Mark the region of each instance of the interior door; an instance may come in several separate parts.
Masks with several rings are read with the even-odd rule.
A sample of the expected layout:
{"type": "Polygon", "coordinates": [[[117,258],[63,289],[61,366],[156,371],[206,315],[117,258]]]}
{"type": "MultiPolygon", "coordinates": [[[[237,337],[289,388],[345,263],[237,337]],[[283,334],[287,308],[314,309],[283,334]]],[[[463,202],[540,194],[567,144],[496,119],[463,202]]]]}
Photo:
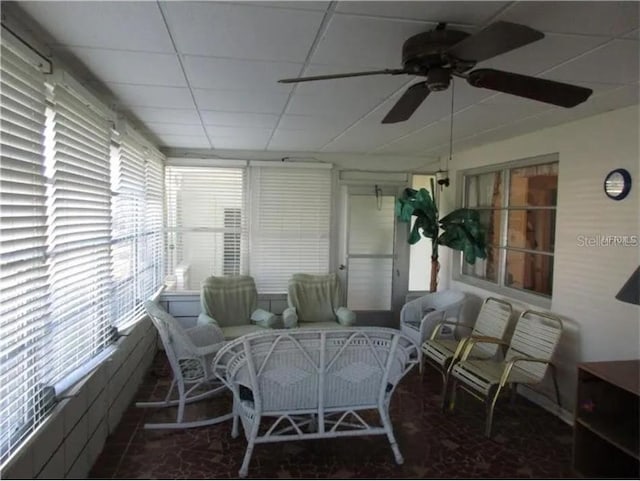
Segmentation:
{"type": "Polygon", "coordinates": [[[350,187],[348,193],[346,251],[346,261],[343,265],[346,270],[347,306],[358,313],[359,323],[389,325],[392,321],[395,261],[395,210],[396,189],[385,189],[378,187],[374,190],[369,188],[350,187]]]}

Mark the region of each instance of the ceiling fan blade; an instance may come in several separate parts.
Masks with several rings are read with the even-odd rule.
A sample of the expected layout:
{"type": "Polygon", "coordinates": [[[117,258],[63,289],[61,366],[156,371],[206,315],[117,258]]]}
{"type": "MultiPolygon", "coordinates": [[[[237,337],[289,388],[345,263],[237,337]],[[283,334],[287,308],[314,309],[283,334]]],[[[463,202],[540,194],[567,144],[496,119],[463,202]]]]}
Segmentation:
{"type": "Polygon", "coordinates": [[[430,89],[427,87],[426,82],[419,82],[409,87],[387,114],[382,121],[382,124],[395,123],[407,120],[416,110],[430,93],[430,89]]]}
{"type": "Polygon", "coordinates": [[[376,75],[384,75],[386,74],[395,75],[407,73],[404,69],[386,69],[382,70],[357,72],[340,74],[333,74],[316,76],[282,79],[278,80],[279,83],[295,83],[330,79],[334,79],[352,77],[376,75]]]}
{"type": "Polygon", "coordinates": [[[461,60],[474,61],[479,62],[523,46],[543,38],[544,34],[539,31],[523,25],[502,21],[498,21],[490,25],[476,34],[472,34],[448,49],[447,53],[461,60]]]}
{"type": "Polygon", "coordinates": [[[475,87],[485,88],[555,105],[569,108],[577,105],[587,100],[592,93],[591,89],[544,79],[491,69],[477,69],[468,74],[467,79],[468,83],[475,87]]]}

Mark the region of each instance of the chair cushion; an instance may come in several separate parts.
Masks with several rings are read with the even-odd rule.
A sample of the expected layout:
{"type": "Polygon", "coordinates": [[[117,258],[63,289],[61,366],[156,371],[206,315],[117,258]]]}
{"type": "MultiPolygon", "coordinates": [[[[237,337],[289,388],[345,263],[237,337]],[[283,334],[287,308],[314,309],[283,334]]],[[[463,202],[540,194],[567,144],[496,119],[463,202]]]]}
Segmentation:
{"type": "Polygon", "coordinates": [[[337,324],[336,320],[335,309],[339,308],[340,296],[340,288],[338,280],[335,274],[321,275],[299,274],[294,274],[289,282],[288,291],[288,302],[291,307],[295,307],[298,315],[298,320],[304,322],[333,322],[337,324]]]}
{"type": "Polygon", "coordinates": [[[348,326],[340,324],[335,321],[324,321],[326,322],[319,321],[314,322],[299,322],[297,327],[301,329],[328,329],[353,328],[352,326],[348,326]]]}
{"type": "Polygon", "coordinates": [[[244,325],[240,325],[224,327],[222,329],[223,335],[224,333],[225,340],[232,340],[247,334],[261,331],[268,330],[268,328],[264,328],[254,324],[248,324],[244,325]]]}
{"type": "Polygon", "coordinates": [[[246,325],[250,324],[251,315],[257,309],[257,292],[253,278],[249,276],[231,276],[219,277],[211,276],[203,281],[201,287],[201,298],[202,312],[215,319],[221,328],[246,325]]]}

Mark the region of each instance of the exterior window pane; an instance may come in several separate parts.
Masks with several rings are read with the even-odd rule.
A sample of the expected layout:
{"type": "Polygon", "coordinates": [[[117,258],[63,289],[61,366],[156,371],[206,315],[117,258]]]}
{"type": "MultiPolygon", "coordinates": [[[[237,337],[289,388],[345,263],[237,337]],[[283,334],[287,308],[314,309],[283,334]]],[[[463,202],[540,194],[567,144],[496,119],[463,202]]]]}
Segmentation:
{"type": "Polygon", "coordinates": [[[502,203],[502,173],[498,171],[468,177],[467,181],[466,200],[467,198],[466,206],[470,208],[483,207],[499,208],[502,203]]]}
{"type": "Polygon", "coordinates": [[[495,171],[465,176],[465,207],[477,210],[486,233],[487,259],[476,261],[475,265],[469,265],[462,259],[461,274],[491,282],[498,286],[530,291],[539,295],[550,296],[552,291],[553,261],[558,183],[558,162],[554,161],[514,168],[507,166],[495,171]]]}
{"type": "Polygon", "coordinates": [[[542,295],[551,296],[552,290],[553,268],[553,256],[541,254],[535,254],[509,250],[506,256],[505,285],[509,287],[531,291],[542,295]]]}
{"type": "Polygon", "coordinates": [[[555,221],[556,213],[555,209],[518,210],[510,210],[508,216],[508,227],[507,246],[512,247],[530,250],[537,250],[552,253],[554,250],[554,241],[555,221]]]}
{"type": "Polygon", "coordinates": [[[512,169],[510,176],[509,206],[513,207],[530,206],[555,206],[557,197],[558,165],[556,162],[514,169],[512,169]]]}
{"type": "Polygon", "coordinates": [[[463,264],[463,274],[474,277],[497,283],[498,281],[498,277],[499,249],[490,246],[487,250],[487,258],[483,260],[481,259],[477,259],[474,265],[469,264],[465,262],[463,264]]]}

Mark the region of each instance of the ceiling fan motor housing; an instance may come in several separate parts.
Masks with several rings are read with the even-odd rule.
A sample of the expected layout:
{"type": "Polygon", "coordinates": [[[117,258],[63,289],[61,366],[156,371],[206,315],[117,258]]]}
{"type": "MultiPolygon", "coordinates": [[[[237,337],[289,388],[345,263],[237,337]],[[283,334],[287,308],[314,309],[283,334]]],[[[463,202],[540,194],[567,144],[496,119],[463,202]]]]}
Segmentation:
{"type": "Polygon", "coordinates": [[[444,67],[449,65],[451,59],[445,54],[448,49],[470,35],[461,31],[444,29],[425,32],[412,36],[404,42],[402,49],[402,58],[403,66],[406,70],[418,75],[426,75],[429,70],[435,67],[444,67]]]}

